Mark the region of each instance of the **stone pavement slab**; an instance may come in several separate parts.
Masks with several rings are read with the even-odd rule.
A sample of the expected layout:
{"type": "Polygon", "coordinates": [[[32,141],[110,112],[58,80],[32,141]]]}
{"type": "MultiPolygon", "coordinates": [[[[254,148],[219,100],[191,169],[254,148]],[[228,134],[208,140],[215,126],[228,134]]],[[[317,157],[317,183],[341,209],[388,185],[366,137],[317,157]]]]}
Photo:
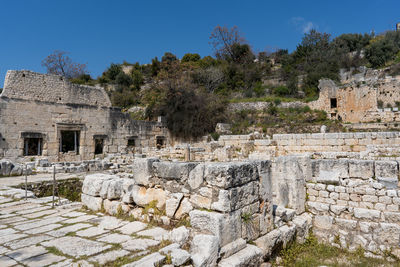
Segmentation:
{"type": "Polygon", "coordinates": [[[22,215],[36,212],[48,209],[50,208],[43,206],[39,206],[39,207],[31,209],[24,210],[15,212],[17,214],[22,215]]]}
{"type": "Polygon", "coordinates": [[[42,245],[48,247],[54,247],[59,250],[63,253],[75,257],[86,256],[90,256],[101,252],[107,249],[111,248],[111,245],[106,245],[103,243],[98,242],[85,239],[78,237],[67,236],[63,237],[49,241],[43,242],[42,245]]]}
{"type": "Polygon", "coordinates": [[[56,210],[52,209],[49,209],[45,210],[29,214],[23,216],[30,219],[42,217],[45,215],[53,214],[53,213],[57,212],[56,210]]]}
{"type": "Polygon", "coordinates": [[[11,228],[6,228],[8,229],[4,229],[0,230],[0,237],[6,235],[12,234],[17,232],[17,231],[11,228]]]}
{"type": "Polygon", "coordinates": [[[77,232],[76,233],[77,236],[86,237],[91,237],[103,234],[109,231],[97,226],[95,226],[95,227],[91,227],[84,230],[81,230],[77,232]]]}
{"type": "Polygon", "coordinates": [[[40,246],[32,246],[24,248],[23,248],[10,252],[5,255],[17,261],[22,261],[33,257],[48,253],[47,252],[47,251],[44,247],[40,246]]]}
{"type": "Polygon", "coordinates": [[[103,242],[110,243],[112,243],[117,244],[125,242],[129,240],[133,239],[133,237],[126,235],[119,234],[115,233],[114,233],[102,237],[96,240],[103,242]]]}
{"type": "Polygon", "coordinates": [[[152,266],[159,266],[164,260],[165,258],[166,257],[157,252],[144,257],[138,261],[133,262],[122,266],[125,267],[133,267],[152,266]]]}
{"type": "Polygon", "coordinates": [[[12,266],[18,263],[14,260],[6,256],[0,256],[0,266],[5,267],[12,266]]]}
{"type": "Polygon", "coordinates": [[[3,254],[4,254],[10,251],[10,250],[2,246],[0,246],[0,255],[3,254]]]}
{"type": "Polygon", "coordinates": [[[98,226],[108,230],[112,230],[123,226],[127,224],[129,222],[121,220],[114,217],[108,216],[102,216],[104,217],[100,217],[89,220],[89,222],[96,223],[97,223],[100,225],[98,226]]]}
{"type": "Polygon", "coordinates": [[[82,215],[84,216],[80,216],[75,218],[65,220],[64,223],[66,223],[71,224],[80,222],[87,221],[94,218],[95,218],[99,217],[95,215],[82,215]]]}
{"type": "Polygon", "coordinates": [[[64,220],[66,218],[56,217],[50,217],[52,218],[47,218],[35,221],[35,222],[28,222],[24,224],[20,224],[14,227],[15,228],[19,230],[26,230],[34,228],[39,227],[50,224],[56,223],[64,220]]]}
{"type": "Polygon", "coordinates": [[[149,239],[132,239],[134,240],[130,240],[122,244],[122,247],[127,250],[134,251],[140,251],[145,250],[149,247],[154,246],[156,246],[160,244],[160,241],[149,239]]]}
{"type": "Polygon", "coordinates": [[[122,227],[117,230],[121,232],[121,233],[130,235],[131,234],[144,230],[147,226],[147,224],[138,221],[134,221],[134,222],[129,223],[122,227]]]}
{"type": "Polygon", "coordinates": [[[22,238],[28,236],[25,234],[20,234],[16,233],[18,234],[12,234],[3,236],[0,238],[2,243],[3,244],[8,242],[11,241],[22,238]]]}
{"type": "Polygon", "coordinates": [[[70,212],[69,212],[63,215],[63,216],[68,217],[77,217],[82,216],[87,214],[82,212],[76,211],[72,211],[70,212]]]}
{"type": "Polygon", "coordinates": [[[4,244],[6,246],[11,248],[12,249],[18,249],[20,248],[38,244],[38,243],[52,239],[54,238],[47,235],[37,235],[35,236],[29,237],[12,241],[9,242],[4,244]]]}
{"type": "Polygon", "coordinates": [[[124,250],[114,250],[104,253],[100,254],[91,258],[90,257],[90,261],[96,262],[101,265],[104,265],[105,263],[113,261],[120,257],[123,257],[131,253],[131,252],[124,250]]]}
{"type": "Polygon", "coordinates": [[[155,238],[153,239],[159,240],[168,239],[167,236],[169,232],[166,230],[160,227],[157,227],[153,228],[139,232],[136,234],[140,236],[145,236],[155,238]]]}
{"type": "Polygon", "coordinates": [[[66,259],[65,257],[56,255],[49,253],[45,254],[44,254],[21,261],[24,265],[31,267],[39,267],[46,266],[53,263],[58,262],[59,262],[66,259]]]}
{"type": "Polygon", "coordinates": [[[62,227],[64,225],[58,224],[50,224],[48,225],[43,226],[36,228],[34,228],[30,230],[26,230],[25,233],[30,234],[37,234],[47,232],[55,229],[58,228],[62,227]]]}
{"type": "Polygon", "coordinates": [[[60,237],[64,236],[69,233],[78,231],[79,230],[93,226],[91,224],[79,223],[77,224],[75,224],[61,228],[58,229],[53,231],[47,232],[47,234],[56,237],[60,237]]]}

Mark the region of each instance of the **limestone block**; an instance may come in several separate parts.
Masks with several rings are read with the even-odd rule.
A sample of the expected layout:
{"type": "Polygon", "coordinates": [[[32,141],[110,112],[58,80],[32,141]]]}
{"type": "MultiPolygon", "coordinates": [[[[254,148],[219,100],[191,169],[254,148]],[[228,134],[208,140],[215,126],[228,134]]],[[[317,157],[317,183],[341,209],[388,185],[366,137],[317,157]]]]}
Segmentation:
{"type": "Polygon", "coordinates": [[[196,208],[200,208],[211,209],[212,198],[206,197],[196,194],[192,194],[189,199],[191,204],[196,208]]]}
{"type": "Polygon", "coordinates": [[[370,160],[350,160],[349,163],[349,176],[352,178],[356,178],[367,179],[371,178],[375,175],[374,170],[374,161],[370,160]]]}
{"type": "Polygon", "coordinates": [[[322,159],[320,160],[312,160],[312,175],[316,180],[318,182],[328,184],[332,184],[339,185],[339,178],[349,178],[349,165],[348,160],[338,160],[322,159]]]}
{"type": "Polygon", "coordinates": [[[223,189],[229,189],[229,188],[243,185],[251,181],[258,180],[259,176],[256,164],[252,163],[240,162],[242,163],[236,162],[234,163],[231,162],[227,163],[206,163],[204,175],[205,179],[209,185],[215,186],[219,187],[223,189]]]}
{"type": "Polygon", "coordinates": [[[394,161],[375,161],[375,176],[376,176],[378,180],[384,178],[398,179],[398,162],[394,161]]]}
{"type": "Polygon", "coordinates": [[[200,187],[204,180],[204,176],[205,166],[202,162],[202,164],[198,164],[194,169],[190,171],[188,181],[188,183],[191,189],[196,189],[200,187]]]}
{"type": "Polygon", "coordinates": [[[82,203],[90,209],[94,211],[98,211],[101,210],[102,206],[102,202],[103,202],[102,198],[98,197],[93,197],[93,196],[82,193],[81,195],[81,199],[82,203]]]}
{"type": "Polygon", "coordinates": [[[138,205],[143,207],[147,205],[151,202],[153,201],[157,201],[157,205],[156,205],[158,209],[163,209],[164,206],[166,202],[166,193],[164,190],[157,188],[148,188],[136,185],[134,185],[132,189],[132,193],[131,193],[133,201],[138,205]]]}
{"type": "Polygon", "coordinates": [[[184,198],[181,202],[180,205],[176,211],[174,216],[176,219],[180,219],[185,216],[189,214],[189,212],[193,210],[193,207],[190,202],[188,198],[184,198]]]}
{"type": "Polygon", "coordinates": [[[359,219],[363,219],[374,220],[381,218],[380,217],[381,212],[377,210],[372,210],[360,208],[354,208],[354,216],[359,219]]]}
{"type": "Polygon", "coordinates": [[[300,214],[302,215],[297,216],[293,219],[293,223],[296,227],[296,233],[297,237],[296,238],[298,242],[303,243],[306,239],[308,236],[310,228],[311,230],[312,224],[312,219],[311,215],[307,213],[300,214]]]}
{"type": "Polygon", "coordinates": [[[183,197],[183,194],[181,193],[173,193],[175,194],[171,194],[169,198],[166,201],[166,215],[171,218],[174,216],[177,209],[183,197]]]}
{"type": "Polygon", "coordinates": [[[314,227],[325,230],[329,230],[332,228],[333,224],[333,217],[331,216],[315,216],[314,219],[314,227]]]}
{"type": "Polygon", "coordinates": [[[117,179],[120,177],[113,175],[98,173],[97,174],[93,174],[87,175],[86,176],[83,182],[82,189],[82,193],[93,196],[100,196],[100,190],[101,192],[103,182],[108,180],[117,179]]]}
{"type": "Polygon", "coordinates": [[[190,250],[192,261],[194,267],[198,267],[215,266],[217,261],[218,255],[219,246],[217,237],[210,235],[199,234],[199,235],[194,236],[192,242],[190,250]]]}
{"type": "Polygon", "coordinates": [[[181,245],[184,245],[189,238],[190,231],[184,226],[182,226],[178,228],[175,228],[171,231],[170,236],[171,241],[177,243],[181,245]]]}
{"type": "Polygon", "coordinates": [[[291,156],[281,156],[283,157],[278,157],[272,167],[272,190],[276,195],[273,200],[275,204],[296,210],[297,215],[304,212],[306,195],[306,181],[307,177],[311,177],[310,161],[309,157],[291,156]]]}
{"type": "Polygon", "coordinates": [[[175,180],[184,183],[187,181],[189,177],[189,173],[196,167],[197,163],[189,162],[154,162],[153,165],[153,169],[154,175],[161,179],[166,180],[175,180]]]}
{"type": "Polygon", "coordinates": [[[281,231],[278,229],[274,229],[276,230],[273,230],[267,234],[255,240],[254,242],[257,246],[257,247],[261,248],[264,257],[269,257],[275,250],[281,246],[282,242],[282,238],[281,231]]]}
{"type": "Polygon", "coordinates": [[[375,230],[373,236],[375,241],[379,244],[386,244],[390,246],[398,246],[400,242],[400,227],[398,224],[392,223],[380,223],[379,227],[375,230]]]}
{"type": "Polygon", "coordinates": [[[233,255],[225,259],[221,260],[218,264],[219,267],[241,267],[254,266],[258,266],[261,264],[262,260],[262,250],[256,246],[248,244],[246,247],[233,255]]]}
{"type": "Polygon", "coordinates": [[[132,164],[133,175],[135,182],[140,185],[148,185],[151,183],[151,179],[153,176],[153,163],[158,162],[159,162],[159,159],[155,158],[135,158],[133,165],[132,164]]]}
{"type": "Polygon", "coordinates": [[[211,204],[211,209],[223,212],[227,212],[237,210],[255,202],[258,200],[259,192],[258,182],[251,182],[247,184],[239,187],[231,188],[228,190],[219,190],[218,201],[211,204]]]}
{"type": "Polygon", "coordinates": [[[219,256],[223,259],[231,256],[232,255],[245,248],[247,243],[246,244],[246,240],[245,240],[241,238],[238,239],[233,241],[222,247],[219,253],[219,256]]]}

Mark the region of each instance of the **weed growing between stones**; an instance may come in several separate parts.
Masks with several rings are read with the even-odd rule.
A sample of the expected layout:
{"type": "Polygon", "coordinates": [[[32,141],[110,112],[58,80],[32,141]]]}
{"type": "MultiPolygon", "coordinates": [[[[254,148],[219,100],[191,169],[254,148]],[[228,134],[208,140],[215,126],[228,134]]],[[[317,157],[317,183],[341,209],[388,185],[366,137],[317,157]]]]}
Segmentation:
{"type": "Polygon", "coordinates": [[[242,213],[241,218],[244,223],[247,224],[251,223],[252,219],[252,214],[248,213],[242,213]]]}
{"type": "Polygon", "coordinates": [[[364,256],[364,250],[360,247],[354,252],[350,252],[347,250],[335,247],[322,243],[318,243],[317,239],[311,232],[309,236],[303,244],[293,242],[284,249],[279,252],[278,256],[272,266],[300,266],[315,267],[323,265],[328,266],[400,266],[400,262],[392,262],[384,259],[368,258],[364,256]]]}

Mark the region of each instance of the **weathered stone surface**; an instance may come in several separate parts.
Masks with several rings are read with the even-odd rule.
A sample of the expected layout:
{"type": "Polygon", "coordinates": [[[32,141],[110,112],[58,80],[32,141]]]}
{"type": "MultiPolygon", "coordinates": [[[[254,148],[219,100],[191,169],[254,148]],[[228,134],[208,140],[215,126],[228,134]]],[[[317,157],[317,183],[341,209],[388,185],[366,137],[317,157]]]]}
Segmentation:
{"type": "Polygon", "coordinates": [[[395,161],[375,161],[375,176],[378,178],[398,178],[398,163],[395,161]]]}
{"type": "Polygon", "coordinates": [[[17,262],[11,258],[6,256],[0,256],[0,265],[6,267],[13,266],[17,264],[17,262]]]}
{"type": "Polygon", "coordinates": [[[227,258],[220,261],[218,265],[220,267],[242,267],[253,266],[255,267],[260,265],[262,261],[262,250],[259,248],[253,245],[248,245],[243,249],[231,256],[227,258]]]}
{"type": "Polygon", "coordinates": [[[153,163],[158,162],[159,162],[159,159],[155,158],[135,158],[134,162],[132,166],[134,178],[135,182],[139,185],[143,185],[146,186],[150,184],[152,176],[153,176],[153,163]]]}
{"type": "Polygon", "coordinates": [[[356,178],[367,179],[371,178],[375,176],[374,161],[370,160],[350,160],[349,163],[349,176],[352,178],[356,178]]]}
{"type": "Polygon", "coordinates": [[[131,222],[120,228],[117,230],[124,234],[130,235],[137,232],[144,230],[147,226],[147,224],[137,221],[133,221],[135,222],[131,222]]]}
{"type": "Polygon", "coordinates": [[[175,180],[184,183],[188,180],[190,171],[191,171],[195,168],[198,163],[188,162],[154,162],[153,165],[153,169],[154,175],[163,180],[175,180]]]}
{"type": "Polygon", "coordinates": [[[85,237],[91,237],[103,234],[109,231],[103,229],[102,227],[95,226],[93,227],[87,228],[87,229],[76,232],[77,237],[78,236],[85,237]]]}
{"type": "Polygon", "coordinates": [[[219,253],[219,256],[223,259],[231,256],[232,255],[245,248],[247,243],[245,242],[247,241],[242,238],[240,238],[222,247],[219,253]]]}
{"type": "Polygon", "coordinates": [[[400,241],[400,227],[398,224],[390,223],[380,223],[380,227],[375,230],[373,235],[374,241],[378,242],[380,244],[386,244],[390,246],[391,247],[395,247],[399,245],[400,241]]]}
{"type": "Polygon", "coordinates": [[[379,219],[380,217],[381,212],[377,210],[372,210],[360,208],[354,208],[354,216],[359,219],[368,219],[370,220],[379,219]]]}
{"type": "Polygon", "coordinates": [[[218,237],[219,238],[221,237],[224,220],[224,215],[219,213],[214,212],[210,212],[197,210],[194,210],[189,213],[191,225],[194,229],[196,229],[200,231],[205,231],[218,237]]]}
{"type": "Polygon", "coordinates": [[[178,207],[183,197],[183,194],[181,193],[173,193],[175,194],[171,194],[169,198],[166,201],[166,215],[171,218],[173,218],[178,207]]]}
{"type": "Polygon", "coordinates": [[[204,180],[205,164],[203,163],[199,164],[194,168],[194,169],[190,171],[188,181],[188,183],[191,188],[192,189],[196,189],[200,187],[204,180]]]}
{"type": "Polygon", "coordinates": [[[262,249],[263,256],[268,257],[273,253],[275,249],[279,247],[282,242],[281,235],[281,233],[279,229],[274,229],[276,230],[273,230],[267,234],[255,240],[254,242],[257,246],[258,247],[262,249]]]}
{"type": "Polygon", "coordinates": [[[132,239],[132,237],[131,236],[114,233],[112,234],[106,235],[98,239],[97,240],[102,242],[118,244],[125,242],[132,239]]]}
{"type": "Polygon", "coordinates": [[[90,256],[101,252],[111,247],[111,245],[106,245],[102,243],[81,238],[77,237],[73,237],[67,236],[63,237],[49,241],[43,242],[42,245],[48,247],[55,247],[59,250],[65,254],[75,257],[86,256],[90,256]]]}
{"type": "Polygon", "coordinates": [[[339,178],[349,178],[349,160],[338,160],[322,159],[320,160],[312,160],[312,173],[313,177],[315,177],[317,182],[332,184],[336,184],[339,182],[339,178]]]}
{"type": "Polygon", "coordinates": [[[104,217],[97,218],[90,220],[93,222],[98,222],[99,224],[98,226],[104,229],[111,230],[121,227],[127,224],[129,222],[121,220],[111,216],[102,216],[104,217]]]}
{"type": "Polygon", "coordinates": [[[38,246],[29,246],[31,247],[27,247],[12,251],[12,252],[6,254],[8,257],[20,262],[30,258],[33,257],[48,253],[47,252],[47,251],[44,247],[38,246]]]}
{"type": "Polygon", "coordinates": [[[32,257],[28,259],[21,261],[24,265],[32,267],[39,267],[46,266],[53,263],[61,261],[66,259],[65,257],[56,255],[49,253],[45,254],[43,254],[38,256],[32,257]]]}
{"type": "Polygon", "coordinates": [[[161,189],[151,188],[147,188],[134,185],[132,191],[132,196],[133,200],[137,205],[144,206],[148,205],[149,203],[153,201],[157,201],[157,208],[162,209],[166,202],[166,195],[165,191],[161,189]]]}
{"type": "Polygon", "coordinates": [[[90,258],[90,261],[92,261],[96,262],[101,265],[103,265],[109,262],[111,262],[121,257],[127,256],[131,252],[124,250],[111,250],[113,251],[106,252],[90,258]]]}
{"type": "Polygon", "coordinates": [[[164,229],[160,227],[157,227],[142,231],[141,231],[137,233],[138,236],[142,236],[151,237],[156,240],[164,240],[169,239],[168,233],[169,232],[164,229]]]}
{"type": "Polygon", "coordinates": [[[96,197],[100,196],[100,192],[102,188],[102,185],[104,181],[114,179],[118,179],[118,176],[106,174],[98,173],[94,174],[86,175],[82,187],[82,193],[92,196],[96,196],[96,197]]]}
{"type": "Polygon", "coordinates": [[[38,244],[38,243],[52,239],[52,237],[45,235],[37,235],[35,236],[34,236],[22,239],[12,241],[4,244],[6,246],[11,248],[12,249],[18,249],[20,248],[38,244]]]}
{"type": "Polygon", "coordinates": [[[333,222],[333,217],[329,216],[315,216],[314,219],[314,226],[321,229],[328,230],[332,228],[333,222]]]}
{"type": "Polygon", "coordinates": [[[98,217],[95,215],[84,215],[82,216],[81,216],[74,218],[69,219],[64,221],[63,223],[69,224],[73,224],[75,223],[87,221],[89,220],[98,217]]]}
{"type": "Polygon", "coordinates": [[[135,262],[130,263],[122,266],[125,267],[131,267],[152,266],[159,266],[164,260],[165,258],[166,257],[157,252],[144,257],[141,259],[135,262]]]}
{"type": "Polygon", "coordinates": [[[215,266],[218,256],[218,238],[211,235],[207,235],[201,234],[193,237],[193,238],[190,250],[193,266],[196,267],[215,266]]]}
{"type": "Polygon", "coordinates": [[[73,232],[86,228],[91,227],[91,225],[90,224],[82,223],[77,223],[79,224],[74,224],[69,226],[63,227],[53,231],[48,232],[47,234],[52,236],[55,237],[60,237],[64,236],[69,233],[73,232]]]}
{"type": "Polygon", "coordinates": [[[94,197],[83,193],[81,195],[81,199],[82,203],[90,209],[94,211],[98,211],[101,210],[102,206],[102,202],[103,202],[102,198],[98,197],[94,197]]]}
{"type": "Polygon", "coordinates": [[[190,232],[185,226],[181,226],[181,227],[176,228],[171,231],[170,236],[171,241],[179,244],[182,245],[188,240],[190,232]]]}
{"type": "Polygon", "coordinates": [[[293,156],[287,157],[277,157],[276,161],[273,165],[272,179],[273,183],[273,191],[276,196],[274,198],[274,204],[294,209],[297,214],[304,212],[306,191],[305,186],[307,175],[311,175],[310,172],[309,164],[310,159],[305,157],[293,156]]]}
{"type": "Polygon", "coordinates": [[[216,186],[225,189],[238,186],[243,185],[251,181],[257,180],[259,176],[258,171],[256,164],[252,163],[244,163],[246,162],[238,163],[233,163],[206,163],[204,175],[205,179],[209,185],[216,186]]]}
{"type": "Polygon", "coordinates": [[[180,219],[184,216],[185,216],[189,214],[189,212],[193,210],[193,207],[188,198],[184,198],[181,202],[181,203],[178,208],[176,212],[174,217],[178,219],[180,219]]]}
{"type": "Polygon", "coordinates": [[[157,240],[147,239],[147,238],[145,239],[133,239],[128,241],[124,243],[122,243],[122,247],[127,250],[134,251],[141,251],[145,250],[149,247],[158,245],[161,242],[157,240]]]}

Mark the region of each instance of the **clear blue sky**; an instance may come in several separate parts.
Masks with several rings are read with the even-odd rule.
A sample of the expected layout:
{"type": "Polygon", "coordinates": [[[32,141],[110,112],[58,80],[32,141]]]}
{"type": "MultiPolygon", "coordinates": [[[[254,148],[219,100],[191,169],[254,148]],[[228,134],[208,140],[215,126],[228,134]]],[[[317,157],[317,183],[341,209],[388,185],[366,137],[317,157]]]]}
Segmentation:
{"type": "Polygon", "coordinates": [[[189,0],[130,1],[116,0],[112,1],[96,0],[0,0],[0,87],[3,87],[4,76],[8,69],[27,69],[39,72],[46,72],[40,63],[44,58],[55,50],[67,51],[73,60],[80,63],[86,63],[92,76],[97,77],[112,63],[133,62],[148,63],[156,56],[161,57],[167,50],[181,57],[187,52],[198,53],[202,56],[213,54],[209,42],[209,35],[216,25],[232,26],[237,25],[255,51],[277,48],[286,48],[292,51],[300,41],[305,31],[312,28],[337,36],[343,33],[364,33],[373,30],[377,33],[394,28],[395,23],[400,22],[400,0],[379,0],[291,1],[286,0],[274,1],[203,0],[199,1],[189,0]]]}

